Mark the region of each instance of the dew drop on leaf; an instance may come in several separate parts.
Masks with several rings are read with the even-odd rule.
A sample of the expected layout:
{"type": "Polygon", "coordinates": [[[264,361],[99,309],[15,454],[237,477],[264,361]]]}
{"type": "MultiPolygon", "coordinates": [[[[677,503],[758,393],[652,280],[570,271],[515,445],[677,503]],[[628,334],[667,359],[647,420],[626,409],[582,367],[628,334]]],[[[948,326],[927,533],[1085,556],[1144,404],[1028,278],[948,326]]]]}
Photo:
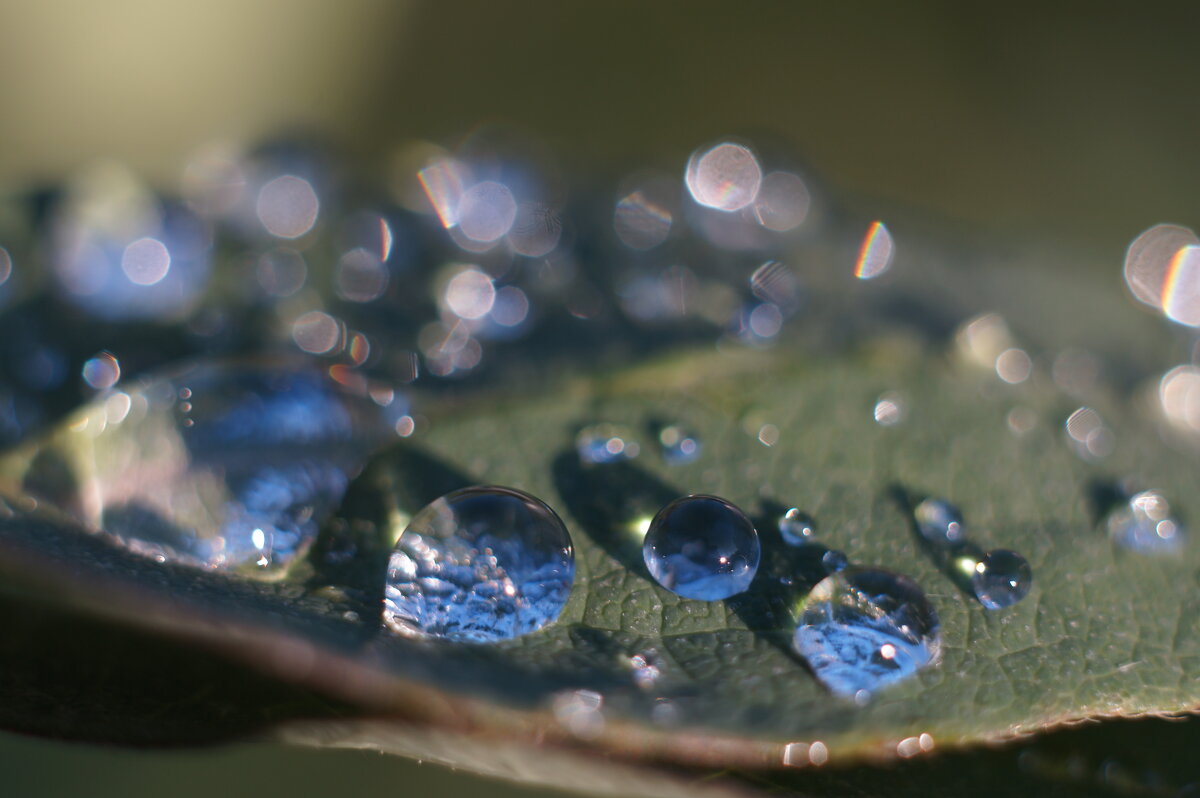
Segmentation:
{"type": "Polygon", "coordinates": [[[692,495],[676,500],[660,510],[651,523],[643,545],[643,554],[648,571],[662,586],[686,598],[714,601],[725,599],[745,591],[753,580],[759,564],[761,548],[757,532],[742,511],[726,500],[706,495],[692,495]]]}
{"type": "Polygon", "coordinates": [[[417,512],[401,535],[388,564],[383,616],[387,627],[405,636],[441,638],[463,642],[486,643],[514,638],[537,630],[557,619],[567,600],[574,578],[574,552],[568,531],[553,510],[533,495],[511,488],[479,485],[447,493],[417,512]]]}

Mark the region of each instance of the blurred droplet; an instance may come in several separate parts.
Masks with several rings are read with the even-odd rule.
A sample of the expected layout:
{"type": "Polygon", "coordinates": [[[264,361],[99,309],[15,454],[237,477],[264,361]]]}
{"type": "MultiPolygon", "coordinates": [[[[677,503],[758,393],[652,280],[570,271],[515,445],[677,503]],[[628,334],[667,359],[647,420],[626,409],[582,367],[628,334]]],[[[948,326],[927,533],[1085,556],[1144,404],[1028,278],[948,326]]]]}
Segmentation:
{"type": "Polygon", "coordinates": [[[1129,497],[1128,501],[1117,505],[1106,517],[1105,524],[1114,543],[1124,548],[1141,554],[1172,555],[1181,551],[1186,542],[1186,532],[1182,524],[1172,513],[1171,506],[1163,494],[1156,490],[1146,490],[1129,497]]]}
{"type": "Polygon", "coordinates": [[[1169,224],[1160,224],[1146,230],[1131,243],[1127,251],[1124,266],[1125,281],[1130,291],[1138,300],[1159,310],[1163,308],[1164,293],[1172,261],[1180,250],[1200,243],[1194,232],[1188,228],[1169,224]]]}
{"type": "Polygon", "coordinates": [[[13,260],[7,249],[0,247],[0,286],[2,286],[8,281],[12,274],[13,270],[13,260]]]}
{"type": "Polygon", "coordinates": [[[121,258],[121,268],[132,283],[143,286],[155,285],[168,274],[171,262],[170,253],[162,242],[154,238],[146,237],[133,242],[126,247],[121,258]]]}
{"type": "Polygon", "coordinates": [[[685,182],[692,197],[699,205],[727,212],[736,211],[751,205],[757,197],[762,181],[762,172],[756,157],[747,147],[732,143],[722,143],[702,152],[694,153],[688,163],[685,182]]]}
{"type": "Polygon", "coordinates": [[[418,180],[425,192],[430,204],[444,228],[449,229],[457,225],[459,220],[458,209],[466,184],[470,179],[470,172],[464,164],[450,158],[440,158],[418,171],[418,180]]]}
{"type": "Polygon", "coordinates": [[[753,294],[760,299],[774,305],[787,315],[793,314],[800,307],[801,291],[801,283],[795,272],[782,262],[774,260],[768,260],[759,266],[750,276],[750,287],[753,294]]]}
{"type": "Polygon", "coordinates": [[[1164,284],[1162,303],[1162,310],[1169,319],[1181,324],[1194,327],[1200,325],[1200,244],[1181,247],[1170,260],[1164,284]]]}
{"type": "Polygon", "coordinates": [[[307,279],[307,264],[302,255],[288,248],[279,247],[266,251],[258,258],[255,273],[258,282],[264,293],[271,297],[282,298],[292,296],[303,287],[307,279]]]}
{"type": "Polygon", "coordinates": [[[994,371],[999,357],[1007,350],[1017,348],[1004,318],[996,313],[986,313],[975,317],[962,324],[956,333],[955,340],[958,353],[962,358],[973,365],[994,371]]]}
{"type": "Polygon", "coordinates": [[[1102,371],[1101,362],[1097,356],[1085,350],[1069,348],[1061,351],[1053,360],[1051,376],[1057,386],[1066,393],[1077,397],[1088,393],[1097,385],[1102,371]]]}
{"type": "Polygon", "coordinates": [[[700,456],[702,449],[701,443],[697,436],[678,424],[673,424],[663,427],[659,432],[658,437],[663,457],[666,462],[672,465],[681,465],[693,462],[700,456]]]}
{"type": "Polygon", "coordinates": [[[439,302],[453,315],[466,320],[479,320],[491,311],[496,298],[496,291],[492,278],[487,274],[472,266],[455,266],[453,275],[446,281],[444,291],[439,302]]]}
{"type": "Polygon", "coordinates": [[[82,370],[82,376],[85,382],[94,390],[103,391],[113,387],[119,379],[121,373],[118,359],[112,354],[108,352],[102,352],[84,363],[82,370]]]}
{"type": "Polygon", "coordinates": [[[320,202],[311,182],[297,175],[285,174],[268,181],[260,189],[256,202],[256,214],[263,227],[273,236],[285,239],[296,239],[308,233],[316,223],[319,214],[320,202]]]}
{"type": "Polygon", "coordinates": [[[807,217],[811,201],[811,196],[805,183],[799,176],[789,172],[776,171],[767,174],[764,178],[754,206],[755,217],[762,226],[777,232],[788,232],[800,226],[807,217]]]}
{"type": "Polygon", "coordinates": [[[468,188],[462,195],[457,208],[458,227],[465,236],[472,241],[483,244],[489,244],[503,238],[513,226],[517,213],[517,203],[510,189],[504,184],[493,181],[484,181],[468,188]]]}
{"type": "Polygon", "coordinates": [[[1115,443],[1111,430],[1106,426],[1098,412],[1088,407],[1080,407],[1069,416],[1065,424],[1068,441],[1079,456],[1086,460],[1101,459],[1111,454],[1115,443]]]}
{"type": "Polygon", "coordinates": [[[389,277],[387,267],[378,255],[363,248],[356,248],[346,253],[339,259],[335,272],[335,285],[338,296],[351,302],[364,303],[376,300],[383,294],[387,287],[389,277]]]}
{"type": "Polygon", "coordinates": [[[616,205],[613,221],[614,230],[619,239],[629,248],[640,251],[650,250],[664,242],[670,234],[674,220],[676,208],[672,199],[679,192],[676,187],[673,194],[671,184],[665,177],[648,177],[638,179],[634,188],[620,198],[616,205]]]}
{"type": "Polygon", "coordinates": [[[864,280],[871,279],[880,275],[890,268],[893,258],[894,243],[891,234],[883,223],[879,221],[875,221],[870,225],[862,243],[856,263],[854,273],[857,278],[864,280]]]}
{"type": "Polygon", "coordinates": [[[584,464],[606,464],[636,458],[640,453],[640,445],[631,431],[622,427],[605,423],[586,426],[577,434],[575,444],[578,455],[584,464]]]}
{"type": "Polygon", "coordinates": [[[893,426],[902,422],[907,414],[906,404],[902,396],[895,392],[889,392],[881,395],[877,400],[873,412],[874,421],[882,426],[893,426]]]}
{"type": "Polygon", "coordinates": [[[344,326],[337,319],[321,311],[312,311],[302,315],[294,321],[292,328],[292,338],[300,349],[311,354],[327,354],[340,347],[344,336],[344,326]]]}
{"type": "Polygon", "coordinates": [[[529,301],[524,291],[518,287],[509,285],[503,287],[496,291],[489,318],[498,325],[508,328],[517,328],[527,320],[530,308],[529,301]]]}
{"type": "Polygon", "coordinates": [[[1017,348],[1011,348],[1003,351],[997,358],[995,362],[995,369],[998,376],[1004,381],[1010,384],[1018,384],[1028,379],[1032,371],[1032,361],[1024,350],[1017,348]]]}
{"type": "Polygon", "coordinates": [[[546,256],[557,247],[562,233],[562,222],[555,209],[541,203],[523,202],[518,205],[515,219],[507,236],[508,243],[516,253],[527,257],[538,258],[546,256]]]}
{"type": "Polygon", "coordinates": [[[1200,368],[1189,365],[1181,365],[1170,370],[1161,378],[1159,386],[1159,398],[1161,409],[1167,421],[1177,428],[1194,433],[1200,432],[1200,368]]]}

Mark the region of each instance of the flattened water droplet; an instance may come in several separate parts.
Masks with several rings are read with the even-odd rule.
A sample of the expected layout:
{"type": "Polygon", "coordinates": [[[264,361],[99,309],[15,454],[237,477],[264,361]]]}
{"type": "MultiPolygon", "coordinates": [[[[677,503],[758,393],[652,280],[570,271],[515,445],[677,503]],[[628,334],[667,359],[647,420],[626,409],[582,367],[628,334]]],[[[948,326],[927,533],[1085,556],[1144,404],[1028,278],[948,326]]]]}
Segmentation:
{"type": "Polygon", "coordinates": [[[555,512],[536,497],[513,488],[477,486],[450,492],[416,513],[398,541],[388,566],[383,618],[388,627],[403,635],[479,643],[506,640],[535,631],[556,620],[566,603],[574,578],[574,556],[569,533],[555,512]]]}
{"type": "Polygon", "coordinates": [[[658,436],[664,460],[673,465],[683,465],[694,461],[700,456],[702,448],[699,438],[680,425],[672,425],[661,428],[658,436]]]}
{"type": "Polygon", "coordinates": [[[960,542],[963,538],[964,531],[961,512],[953,505],[945,500],[930,498],[926,498],[913,509],[914,520],[922,537],[936,545],[943,546],[960,542]]]}
{"type": "Polygon", "coordinates": [[[1127,502],[1119,505],[1110,512],[1105,522],[1112,541],[1123,548],[1143,554],[1171,554],[1179,552],[1186,542],[1186,529],[1173,515],[1168,500],[1158,490],[1146,490],[1133,495],[1127,502]]]}
{"type": "Polygon", "coordinates": [[[711,601],[722,600],[747,590],[757,571],[761,550],[757,532],[743,512],[727,500],[707,495],[693,495],[678,499],[661,509],[652,521],[643,544],[643,554],[648,571],[663,586],[684,597],[711,601]]]}
{"type": "Polygon", "coordinates": [[[586,463],[601,464],[636,458],[640,452],[640,446],[630,430],[611,424],[596,424],[583,428],[576,437],[576,449],[581,460],[586,463]]]}
{"type": "Polygon", "coordinates": [[[889,685],[912,676],[919,670],[936,662],[940,653],[940,629],[936,613],[920,588],[907,577],[877,568],[849,567],[820,581],[799,605],[798,624],[793,640],[796,651],[804,658],[820,681],[834,694],[856,700],[889,685]]]}
{"type": "Polygon", "coordinates": [[[815,519],[794,507],[788,509],[780,518],[778,525],[779,530],[785,542],[793,546],[805,545],[810,543],[816,530],[815,519]]]}
{"type": "Polygon", "coordinates": [[[209,365],[194,367],[175,376],[147,381],[137,388],[113,393],[87,406],[44,439],[9,456],[9,466],[25,462],[24,487],[76,514],[87,527],[104,531],[129,550],[160,560],[211,568],[277,572],[305,552],[316,537],[319,524],[340,501],[350,479],[374,446],[383,440],[384,422],[379,408],[367,398],[347,393],[321,372],[209,365]]]}
{"type": "Polygon", "coordinates": [[[1025,558],[1013,551],[1002,549],[995,549],[984,554],[975,565],[971,580],[977,598],[986,609],[1001,609],[1014,605],[1027,595],[1032,585],[1033,576],[1031,568],[1025,558]]]}

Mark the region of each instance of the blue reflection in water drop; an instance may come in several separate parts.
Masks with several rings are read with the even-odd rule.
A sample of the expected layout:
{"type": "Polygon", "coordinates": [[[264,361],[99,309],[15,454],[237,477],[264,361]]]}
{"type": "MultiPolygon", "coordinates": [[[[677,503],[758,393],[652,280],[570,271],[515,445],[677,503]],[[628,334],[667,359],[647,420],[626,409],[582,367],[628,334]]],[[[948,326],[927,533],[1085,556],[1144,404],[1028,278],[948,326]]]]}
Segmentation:
{"type": "Polygon", "coordinates": [[[574,555],[569,534],[559,517],[539,499],[516,489],[491,486],[477,486],[451,492],[418,511],[402,534],[388,565],[383,617],[388,627],[402,635],[481,643],[505,640],[532,632],[557,619],[567,601],[574,575],[574,555]]]}
{"type": "Polygon", "coordinates": [[[846,554],[840,550],[830,549],[825,552],[822,556],[822,563],[827,573],[831,574],[839,572],[847,568],[850,563],[846,554]]]}
{"type": "Polygon", "coordinates": [[[385,434],[384,414],[372,401],[345,392],[323,374],[302,370],[201,365],[175,378],[151,380],[136,390],[111,395],[81,411],[87,420],[80,434],[89,435],[95,470],[78,488],[86,522],[105,531],[126,548],[159,560],[210,568],[267,571],[286,567],[312,545],[320,524],[340,502],[351,477],[385,434]]]}
{"type": "Polygon", "coordinates": [[[919,587],[907,577],[881,569],[852,566],[830,576],[818,583],[800,605],[798,623],[793,640],[794,648],[806,661],[820,681],[835,695],[860,699],[886,686],[909,677],[937,660],[940,650],[939,622],[935,611],[919,587]]]}
{"type": "Polygon", "coordinates": [[[640,446],[630,431],[621,427],[608,424],[595,424],[581,430],[576,437],[576,450],[583,463],[600,464],[612,463],[636,458],[640,452],[640,446]]]}
{"type": "Polygon", "coordinates": [[[1136,494],[1115,508],[1108,515],[1105,522],[1113,542],[1121,547],[1141,554],[1168,555],[1181,551],[1186,542],[1186,528],[1173,514],[1169,503],[1162,493],[1156,490],[1146,490],[1136,494]]]}
{"type": "Polygon", "coordinates": [[[714,496],[694,495],[678,499],[661,509],[652,521],[643,544],[643,556],[650,574],[663,586],[684,597],[712,601],[725,599],[745,591],[753,580],[759,564],[761,548],[757,532],[744,513],[731,503],[714,496]]]}
{"type": "Polygon", "coordinates": [[[924,539],[935,545],[944,546],[960,542],[963,538],[964,530],[961,512],[952,504],[941,499],[926,498],[913,508],[913,514],[918,530],[924,539]]]}
{"type": "Polygon", "coordinates": [[[1031,588],[1033,577],[1032,570],[1025,558],[1013,551],[997,548],[986,553],[978,561],[971,576],[972,586],[979,601],[987,609],[1002,609],[1017,603],[1026,596],[1031,588]]]}

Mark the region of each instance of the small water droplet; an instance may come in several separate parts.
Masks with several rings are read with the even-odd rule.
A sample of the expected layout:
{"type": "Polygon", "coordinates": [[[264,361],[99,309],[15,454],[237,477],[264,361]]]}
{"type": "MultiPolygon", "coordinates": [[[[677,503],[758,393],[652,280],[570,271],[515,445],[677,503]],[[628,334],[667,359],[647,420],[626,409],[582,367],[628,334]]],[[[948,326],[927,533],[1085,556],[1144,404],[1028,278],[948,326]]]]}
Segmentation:
{"type": "Polygon", "coordinates": [[[854,273],[857,278],[864,280],[872,279],[882,274],[890,268],[894,254],[894,240],[886,227],[881,221],[874,221],[868,228],[863,240],[856,263],[854,273]]]}
{"type": "Polygon", "coordinates": [[[580,458],[584,463],[600,464],[611,463],[636,458],[640,452],[640,445],[629,430],[610,424],[595,424],[582,429],[576,437],[576,448],[580,458]]]}
{"type": "Polygon", "coordinates": [[[534,496],[512,488],[477,486],[450,492],[416,513],[399,539],[388,566],[383,619],[393,631],[410,636],[433,637],[470,642],[494,642],[530,633],[555,620],[565,605],[574,578],[574,556],[569,533],[555,512],[534,496]]]}
{"type": "Polygon", "coordinates": [[[662,449],[663,458],[671,465],[681,465],[693,462],[700,456],[702,447],[698,437],[679,425],[670,425],[661,429],[658,436],[662,449]]]}
{"type": "Polygon", "coordinates": [[[1143,554],[1172,554],[1181,550],[1186,541],[1186,529],[1172,514],[1169,502],[1158,490],[1146,490],[1131,496],[1127,502],[1120,504],[1111,511],[1106,520],[1106,525],[1112,541],[1123,548],[1143,554]]]}
{"type": "Polygon", "coordinates": [[[809,544],[816,530],[815,520],[810,516],[794,507],[788,509],[780,518],[778,525],[779,530],[785,542],[793,546],[809,544]]]}
{"type": "Polygon", "coordinates": [[[652,653],[639,653],[630,657],[628,662],[632,672],[634,683],[642,689],[650,689],[656,684],[661,675],[661,670],[658,664],[658,657],[652,653]]]}
{"type": "Polygon", "coordinates": [[[822,556],[822,564],[828,574],[833,574],[841,571],[847,568],[850,563],[846,554],[840,550],[830,549],[825,552],[822,556]]]}
{"type": "Polygon", "coordinates": [[[643,555],[650,574],[664,587],[684,597],[710,601],[722,600],[747,590],[757,571],[761,550],[757,532],[743,512],[727,500],[707,495],[692,495],[675,500],[660,510],[651,523],[643,545],[643,555]]]}
{"type": "Polygon", "coordinates": [[[961,512],[953,504],[940,499],[926,498],[913,509],[914,518],[918,529],[923,538],[936,545],[943,546],[960,542],[963,538],[964,531],[961,512]]]}
{"type": "Polygon", "coordinates": [[[855,700],[913,675],[919,670],[936,662],[940,652],[940,629],[936,613],[920,588],[908,577],[877,568],[850,567],[819,582],[799,605],[799,621],[793,640],[796,651],[804,658],[820,681],[834,694],[855,700]]]}
{"type": "Polygon", "coordinates": [[[1013,551],[1002,549],[987,551],[976,563],[971,578],[972,586],[979,601],[987,609],[1001,609],[1014,605],[1027,595],[1032,585],[1033,576],[1031,567],[1023,556],[1013,551]]]}
{"type": "Polygon", "coordinates": [[[1099,414],[1090,407],[1080,407],[1071,414],[1065,423],[1068,443],[1080,458],[1088,461],[1102,459],[1112,453],[1115,445],[1114,436],[1099,414]]]}

